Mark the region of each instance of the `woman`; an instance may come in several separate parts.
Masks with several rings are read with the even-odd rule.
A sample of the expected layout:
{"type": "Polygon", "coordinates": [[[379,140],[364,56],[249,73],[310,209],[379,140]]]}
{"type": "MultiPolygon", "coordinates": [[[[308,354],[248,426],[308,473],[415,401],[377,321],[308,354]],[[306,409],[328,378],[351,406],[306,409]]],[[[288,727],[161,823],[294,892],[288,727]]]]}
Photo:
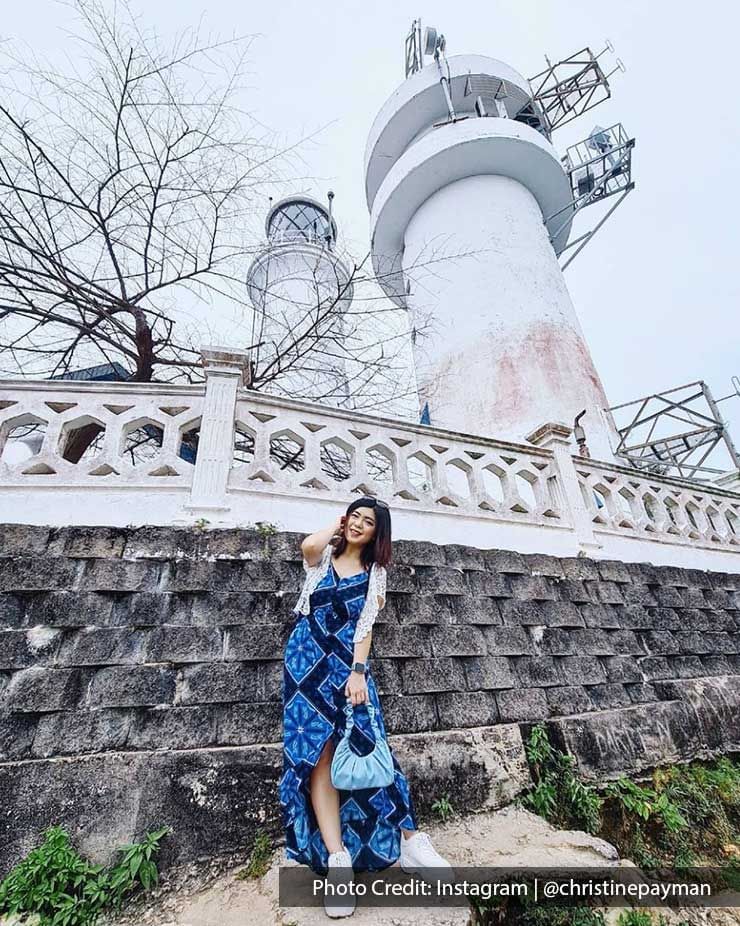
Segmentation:
{"type": "MultiPolygon", "coordinates": [[[[386,567],[391,562],[391,518],[387,504],[375,498],[364,497],[354,500],[332,525],[305,538],[301,547],[307,574],[301,596],[294,610],[298,619],[286,644],[283,688],[284,722],[283,774],[280,784],[280,803],[286,832],[286,856],[308,865],[316,872],[351,882],[353,871],[379,871],[399,860],[405,871],[432,867],[451,871],[449,864],[434,850],[427,834],[419,831],[407,780],[394,757],[395,780],[391,786],[338,792],[331,783],[330,770],[334,749],[344,733],[346,699],[352,700],[355,723],[349,742],[357,754],[368,754],[375,744],[366,704],[373,704],[380,733],[386,735],[377,689],[368,664],[374,619],[385,603],[386,567]]],[[[327,913],[336,917],[354,912],[354,899],[345,900],[342,907],[327,905],[327,913]]]]}

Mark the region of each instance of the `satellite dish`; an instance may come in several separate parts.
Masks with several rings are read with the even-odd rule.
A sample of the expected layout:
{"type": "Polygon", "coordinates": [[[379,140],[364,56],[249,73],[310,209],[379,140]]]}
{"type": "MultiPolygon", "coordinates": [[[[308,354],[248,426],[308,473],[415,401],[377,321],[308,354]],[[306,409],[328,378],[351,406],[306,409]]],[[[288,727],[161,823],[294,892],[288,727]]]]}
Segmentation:
{"type": "Polygon", "coordinates": [[[424,55],[433,55],[437,47],[437,39],[438,37],[437,30],[431,27],[426,27],[424,33],[424,55]]]}

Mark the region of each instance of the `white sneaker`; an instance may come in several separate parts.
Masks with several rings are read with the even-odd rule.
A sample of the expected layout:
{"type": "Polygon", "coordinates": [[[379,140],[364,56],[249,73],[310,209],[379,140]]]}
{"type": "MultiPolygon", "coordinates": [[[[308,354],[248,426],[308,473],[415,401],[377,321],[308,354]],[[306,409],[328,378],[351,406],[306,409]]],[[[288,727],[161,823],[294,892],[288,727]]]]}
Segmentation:
{"type": "Polygon", "coordinates": [[[354,881],[351,857],[345,846],[340,850],[330,854],[328,860],[327,882],[334,885],[346,884],[349,889],[347,894],[339,895],[325,894],[324,905],[326,914],[331,917],[342,917],[352,915],[355,909],[356,902],[354,894],[350,892],[354,881]]]}
{"type": "Polygon", "coordinates": [[[437,880],[451,882],[455,880],[453,866],[435,850],[427,833],[422,831],[418,831],[408,838],[401,836],[400,866],[405,872],[419,874],[423,880],[433,883],[437,880]],[[423,869],[434,869],[426,873],[423,869]]]}

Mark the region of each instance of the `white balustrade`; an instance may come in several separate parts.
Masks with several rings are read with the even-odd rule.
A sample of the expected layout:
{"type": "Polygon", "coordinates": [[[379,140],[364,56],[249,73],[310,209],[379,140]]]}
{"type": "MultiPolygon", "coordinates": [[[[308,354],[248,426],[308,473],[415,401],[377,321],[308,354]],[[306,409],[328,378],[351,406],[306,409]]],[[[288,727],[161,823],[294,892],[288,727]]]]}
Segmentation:
{"type": "Polygon", "coordinates": [[[204,347],[205,384],[189,385],[11,380],[0,381],[0,521],[57,524],[191,524],[198,520],[225,527],[268,521],[283,529],[307,532],[328,523],[358,494],[378,496],[392,505],[395,537],[563,555],[585,555],[736,571],[740,562],[740,492],[651,475],[625,467],[574,456],[570,429],[560,424],[544,424],[525,445],[493,440],[398,420],[258,393],[242,386],[246,354],[204,347]]]}

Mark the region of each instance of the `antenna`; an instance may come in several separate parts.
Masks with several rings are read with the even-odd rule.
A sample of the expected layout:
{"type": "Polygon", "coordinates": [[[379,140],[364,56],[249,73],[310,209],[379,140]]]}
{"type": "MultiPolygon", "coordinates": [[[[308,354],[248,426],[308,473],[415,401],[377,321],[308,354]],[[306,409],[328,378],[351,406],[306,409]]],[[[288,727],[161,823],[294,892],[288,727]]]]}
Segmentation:
{"type": "Polygon", "coordinates": [[[587,47],[553,64],[545,57],[549,67],[530,79],[534,99],[542,108],[550,132],[566,124],[610,97],[611,93],[608,80],[618,69],[624,73],[626,69],[621,59],[617,58],[613,69],[606,73],[598,60],[606,53],[613,53],[614,47],[607,39],[605,47],[597,56],[587,47]]]}
{"type": "Polygon", "coordinates": [[[405,77],[407,78],[418,71],[423,67],[421,19],[415,19],[412,24],[411,29],[405,41],[405,77]]]}

